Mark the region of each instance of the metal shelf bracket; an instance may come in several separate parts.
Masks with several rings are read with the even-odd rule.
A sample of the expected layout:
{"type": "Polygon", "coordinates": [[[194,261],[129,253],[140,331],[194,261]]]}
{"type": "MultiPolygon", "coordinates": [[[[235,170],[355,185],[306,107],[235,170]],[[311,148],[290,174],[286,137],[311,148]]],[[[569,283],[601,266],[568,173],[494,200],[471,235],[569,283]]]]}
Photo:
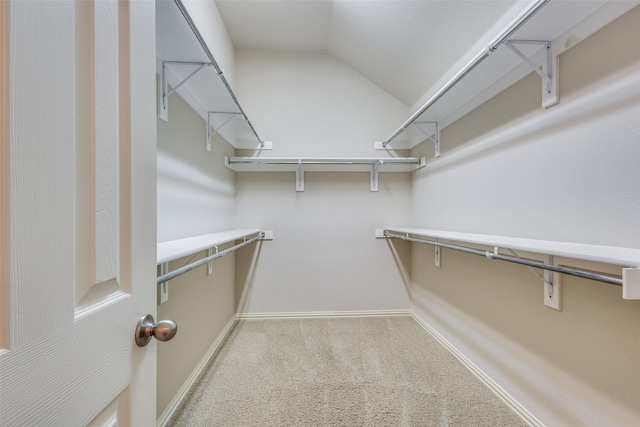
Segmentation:
{"type": "Polygon", "coordinates": [[[558,91],[558,56],[552,54],[552,45],[551,41],[528,40],[508,40],[504,44],[517,55],[527,65],[542,78],[542,108],[548,108],[559,102],[558,91]],[[546,59],[540,66],[534,62],[515,46],[516,44],[525,45],[541,45],[545,47],[546,59]]]}
{"type": "Polygon", "coordinates": [[[440,147],[440,132],[439,125],[437,121],[433,122],[413,122],[412,124],[424,134],[429,139],[434,143],[434,147],[435,151],[434,154],[435,158],[440,157],[441,152],[440,147]],[[435,129],[433,133],[430,133],[424,130],[420,125],[434,125],[435,129]]]}
{"type": "MultiPolygon", "coordinates": [[[[531,267],[527,266],[528,269],[544,283],[544,305],[556,310],[561,311],[561,277],[560,273],[548,270],[544,270],[542,275],[531,267]]],[[[554,256],[547,256],[546,264],[551,265],[557,265],[554,261],[554,256]]],[[[517,259],[521,260],[522,259],[513,249],[508,249],[517,259]]],[[[498,248],[494,248],[494,252],[498,255],[498,248]]]]}
{"type": "Polygon", "coordinates": [[[168,119],[168,98],[173,93],[206,66],[212,66],[212,63],[200,62],[176,61],[162,61],[160,89],[160,98],[161,100],[159,116],[162,120],[167,121],[168,119]],[[196,66],[196,69],[185,78],[177,84],[169,91],[168,88],[168,84],[166,74],[166,66],[169,64],[176,64],[181,65],[196,66]]]}
{"type": "MultiPolygon", "coordinates": [[[[159,284],[158,295],[158,299],[157,303],[162,304],[168,300],[169,288],[169,281],[159,284]]],[[[169,263],[168,262],[160,264],[160,275],[163,275],[169,272],[169,263]]]]}
{"type": "Polygon", "coordinates": [[[380,162],[373,164],[372,169],[370,177],[370,191],[373,192],[377,192],[378,190],[378,182],[379,168],[381,164],[383,164],[382,160],[378,161],[380,162]]]}
{"type": "Polygon", "coordinates": [[[296,171],[296,191],[299,192],[303,192],[304,190],[304,172],[302,168],[302,160],[298,158],[298,165],[296,171]]]}
{"type": "Polygon", "coordinates": [[[207,114],[207,129],[206,146],[206,150],[210,152],[212,146],[211,142],[211,138],[216,134],[228,123],[235,117],[242,114],[238,112],[220,112],[209,111],[207,114]],[[211,114],[221,114],[232,115],[228,119],[224,121],[221,125],[216,128],[213,127],[211,120],[211,114]]]}
{"type": "MultiPolygon", "coordinates": [[[[207,256],[210,257],[213,255],[214,255],[213,251],[215,248],[215,254],[217,254],[219,253],[218,245],[208,249],[208,251],[207,256]]],[[[213,260],[211,261],[209,261],[207,265],[207,275],[211,275],[213,272],[213,260]]]]}

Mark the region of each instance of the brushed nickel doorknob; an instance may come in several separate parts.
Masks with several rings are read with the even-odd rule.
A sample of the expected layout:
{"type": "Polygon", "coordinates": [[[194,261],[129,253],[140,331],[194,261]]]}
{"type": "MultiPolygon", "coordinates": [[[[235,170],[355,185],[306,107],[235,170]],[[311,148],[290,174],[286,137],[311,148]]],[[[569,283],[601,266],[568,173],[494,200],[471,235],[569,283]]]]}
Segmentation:
{"type": "Polygon", "coordinates": [[[153,336],[160,341],[167,341],[173,338],[177,332],[177,326],[176,322],[170,319],[162,320],[157,323],[154,323],[153,315],[147,314],[141,317],[136,327],[135,336],[136,344],[140,347],[146,346],[150,341],[153,336]]]}

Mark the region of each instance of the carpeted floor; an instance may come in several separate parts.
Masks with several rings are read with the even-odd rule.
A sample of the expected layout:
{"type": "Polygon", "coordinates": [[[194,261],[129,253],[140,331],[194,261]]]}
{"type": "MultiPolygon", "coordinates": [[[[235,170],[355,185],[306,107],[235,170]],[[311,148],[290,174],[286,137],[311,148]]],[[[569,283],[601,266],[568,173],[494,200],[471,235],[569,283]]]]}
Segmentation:
{"type": "Polygon", "coordinates": [[[280,320],[245,320],[238,323],[208,368],[190,397],[174,416],[170,425],[175,426],[470,426],[526,426],[525,422],[485,386],[453,356],[411,318],[407,317],[377,317],[280,320]]]}

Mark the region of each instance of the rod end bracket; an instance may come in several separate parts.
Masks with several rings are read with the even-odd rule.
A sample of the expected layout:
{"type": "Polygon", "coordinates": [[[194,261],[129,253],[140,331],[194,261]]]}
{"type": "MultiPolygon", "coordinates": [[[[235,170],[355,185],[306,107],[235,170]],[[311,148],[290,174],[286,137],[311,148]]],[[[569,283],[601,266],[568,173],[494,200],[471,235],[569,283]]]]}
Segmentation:
{"type": "Polygon", "coordinates": [[[623,299],[632,300],[640,300],[640,267],[634,268],[622,268],[623,286],[623,299]]]}

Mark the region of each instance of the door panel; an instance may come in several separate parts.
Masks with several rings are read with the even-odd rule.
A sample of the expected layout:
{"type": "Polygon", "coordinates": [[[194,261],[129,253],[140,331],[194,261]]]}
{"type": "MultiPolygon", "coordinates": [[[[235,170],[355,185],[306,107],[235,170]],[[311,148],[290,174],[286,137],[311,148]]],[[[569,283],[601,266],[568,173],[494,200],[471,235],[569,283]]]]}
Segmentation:
{"type": "Polygon", "coordinates": [[[0,89],[10,92],[1,119],[8,122],[8,132],[1,134],[0,211],[0,300],[4,315],[0,329],[4,333],[0,351],[0,425],[130,425],[143,426],[155,424],[155,342],[142,350],[134,345],[133,335],[137,319],[145,313],[155,314],[155,57],[154,2],[98,1],[0,1],[0,18],[10,25],[0,30],[2,53],[9,65],[0,64],[0,89]]]}
{"type": "Polygon", "coordinates": [[[0,5],[0,354],[8,347],[9,339],[9,297],[8,293],[9,271],[9,223],[8,205],[9,193],[9,78],[9,11],[8,2],[2,1],[0,5]]]}
{"type": "Polygon", "coordinates": [[[9,101],[9,164],[10,182],[9,207],[10,234],[9,251],[10,262],[9,279],[11,312],[9,347],[16,348],[66,325],[74,319],[73,287],[57,285],[74,283],[73,240],[74,233],[74,192],[68,190],[74,186],[74,100],[74,15],[73,2],[10,2],[9,7],[10,16],[9,101]]]}
{"type": "Polygon", "coordinates": [[[113,322],[113,319],[126,319],[131,311],[131,297],[123,294],[109,303],[102,303],[100,307],[86,313],[79,319],[45,336],[10,351],[2,356],[2,425],[13,426],[23,425],[32,426],[81,426],[86,424],[128,386],[131,369],[131,345],[132,333],[127,322],[113,322]],[[99,363],[86,363],[92,360],[99,363]]]}

